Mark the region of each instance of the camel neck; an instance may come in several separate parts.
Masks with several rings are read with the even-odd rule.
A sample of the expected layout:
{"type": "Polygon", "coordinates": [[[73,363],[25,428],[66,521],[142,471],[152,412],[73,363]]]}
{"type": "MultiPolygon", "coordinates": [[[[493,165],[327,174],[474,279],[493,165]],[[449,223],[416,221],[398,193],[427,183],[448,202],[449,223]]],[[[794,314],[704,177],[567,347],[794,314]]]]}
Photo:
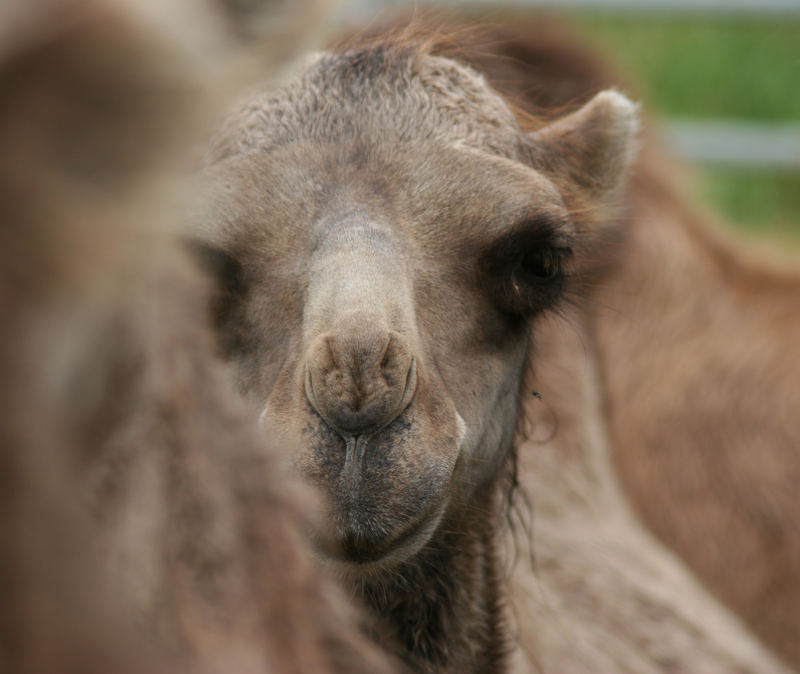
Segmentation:
{"type": "Polygon", "coordinates": [[[497,544],[502,517],[497,513],[496,486],[489,489],[442,522],[438,532],[413,561],[393,571],[388,577],[362,584],[356,592],[379,622],[378,628],[390,642],[389,647],[416,672],[436,673],[441,672],[488,673],[504,671],[508,647],[504,626],[497,544]]]}

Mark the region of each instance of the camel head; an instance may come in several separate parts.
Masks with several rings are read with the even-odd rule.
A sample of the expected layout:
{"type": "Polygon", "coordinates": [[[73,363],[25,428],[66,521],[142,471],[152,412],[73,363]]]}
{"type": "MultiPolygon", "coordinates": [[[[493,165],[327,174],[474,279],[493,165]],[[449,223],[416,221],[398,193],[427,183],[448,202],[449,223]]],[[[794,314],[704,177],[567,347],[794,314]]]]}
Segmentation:
{"type": "Polygon", "coordinates": [[[381,571],[411,558],[434,537],[442,522],[467,508],[472,497],[501,474],[512,444],[523,372],[537,317],[556,305],[569,282],[586,229],[575,213],[608,201],[623,181],[636,128],[636,107],[619,93],[603,91],[578,111],[524,133],[509,107],[475,71],[448,58],[402,44],[379,45],[314,55],[282,89],[251,92],[226,120],[209,149],[197,229],[204,257],[216,269],[215,320],[242,392],[258,406],[264,428],[290,439],[292,463],[326,495],[328,520],[318,542],[323,555],[355,572],[381,571]]]}

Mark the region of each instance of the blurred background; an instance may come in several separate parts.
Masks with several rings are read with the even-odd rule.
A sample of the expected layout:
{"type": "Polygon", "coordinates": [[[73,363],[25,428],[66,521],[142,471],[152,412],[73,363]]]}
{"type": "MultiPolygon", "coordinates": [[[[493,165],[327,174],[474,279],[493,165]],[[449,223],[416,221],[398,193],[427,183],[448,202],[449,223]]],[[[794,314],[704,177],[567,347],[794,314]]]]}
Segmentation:
{"type": "MultiPolygon", "coordinates": [[[[670,148],[693,165],[690,184],[697,195],[733,226],[755,236],[766,236],[788,246],[800,248],[800,0],[506,0],[502,2],[462,0],[427,2],[423,6],[463,6],[473,9],[506,7],[515,12],[528,8],[558,14],[605,52],[608,59],[627,75],[648,108],[661,119],[670,148]]],[[[342,11],[348,20],[368,20],[409,4],[390,0],[344,0],[342,11]]]]}

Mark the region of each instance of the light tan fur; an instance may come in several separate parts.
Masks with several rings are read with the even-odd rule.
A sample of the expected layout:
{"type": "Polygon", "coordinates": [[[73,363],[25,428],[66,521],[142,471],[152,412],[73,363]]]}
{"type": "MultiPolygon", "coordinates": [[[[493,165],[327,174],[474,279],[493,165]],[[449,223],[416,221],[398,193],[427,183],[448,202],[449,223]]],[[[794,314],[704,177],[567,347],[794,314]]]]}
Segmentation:
{"type": "Polygon", "coordinates": [[[534,502],[531,543],[522,527],[513,538],[521,557],[516,560],[510,585],[514,622],[527,671],[576,673],[583,672],[697,672],[786,671],[730,613],[711,597],[679,559],[643,528],[629,506],[615,476],[598,359],[591,339],[590,322],[585,315],[571,314],[566,322],[554,321],[541,328],[531,386],[542,394],[543,401],[531,395],[525,407],[530,438],[519,445],[520,481],[534,502]]]}
{"type": "Polygon", "coordinates": [[[596,332],[616,467],[633,503],[656,534],[680,554],[714,593],[743,616],[750,626],[795,667],[800,666],[800,494],[800,425],[796,412],[800,403],[800,360],[793,355],[800,341],[800,276],[795,265],[773,264],[710,226],[706,218],[686,204],[685,195],[668,185],[675,179],[657,155],[644,164],[634,199],[628,242],[619,267],[597,295],[596,332]]]}

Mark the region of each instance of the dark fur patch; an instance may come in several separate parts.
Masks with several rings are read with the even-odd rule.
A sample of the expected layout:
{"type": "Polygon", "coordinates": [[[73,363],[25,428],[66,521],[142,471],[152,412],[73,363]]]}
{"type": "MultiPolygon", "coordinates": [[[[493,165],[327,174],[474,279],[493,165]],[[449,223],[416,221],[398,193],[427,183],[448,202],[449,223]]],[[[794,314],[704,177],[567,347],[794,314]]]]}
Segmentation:
{"type": "Polygon", "coordinates": [[[240,337],[240,331],[229,328],[234,321],[234,314],[247,293],[248,289],[243,266],[239,260],[231,253],[197,240],[188,241],[188,250],[199,267],[210,278],[211,290],[209,297],[209,308],[212,324],[215,328],[223,353],[230,356],[243,350],[244,342],[240,337]]]}
{"type": "Polygon", "coordinates": [[[480,260],[480,267],[490,293],[502,310],[517,318],[528,318],[554,306],[562,294],[566,279],[564,267],[572,253],[571,247],[563,243],[563,235],[557,233],[561,225],[553,222],[551,215],[539,214],[522,222],[493,244],[480,260]]]}

